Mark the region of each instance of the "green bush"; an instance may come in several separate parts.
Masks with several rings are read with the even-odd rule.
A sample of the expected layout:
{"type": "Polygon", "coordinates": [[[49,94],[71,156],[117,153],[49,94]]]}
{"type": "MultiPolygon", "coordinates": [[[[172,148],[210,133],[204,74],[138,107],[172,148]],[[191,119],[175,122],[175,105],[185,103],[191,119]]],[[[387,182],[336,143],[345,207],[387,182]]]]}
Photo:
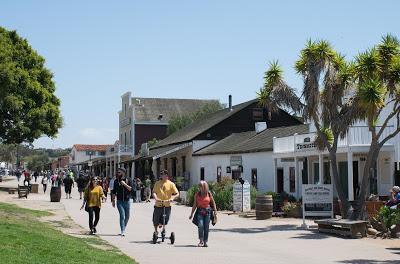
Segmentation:
{"type": "Polygon", "coordinates": [[[391,230],[390,229],[392,226],[400,223],[400,210],[398,209],[393,209],[386,206],[384,206],[380,208],[378,215],[378,217],[380,220],[384,225],[387,230],[391,230]]]}
{"type": "MultiPolygon", "coordinates": [[[[223,178],[220,183],[214,182],[208,182],[210,191],[213,195],[218,210],[233,210],[233,186],[234,180],[227,178],[223,178]]],[[[193,205],[194,199],[195,194],[199,191],[198,185],[193,185],[188,191],[187,195],[189,203],[189,205],[193,205]]],[[[251,208],[255,209],[255,201],[257,194],[257,190],[252,185],[250,194],[251,198],[251,208]]]]}

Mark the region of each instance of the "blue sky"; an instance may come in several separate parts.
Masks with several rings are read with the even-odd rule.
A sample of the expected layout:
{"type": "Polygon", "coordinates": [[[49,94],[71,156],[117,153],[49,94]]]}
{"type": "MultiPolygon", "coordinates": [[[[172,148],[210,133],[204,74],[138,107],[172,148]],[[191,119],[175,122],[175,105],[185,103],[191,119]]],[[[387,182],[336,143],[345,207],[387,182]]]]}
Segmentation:
{"type": "Polygon", "coordinates": [[[127,90],[140,97],[209,98],[218,99],[223,103],[227,102],[228,94],[232,94],[234,104],[254,98],[263,83],[263,76],[269,61],[278,59],[285,71],[285,77],[288,83],[300,90],[302,83],[301,78],[293,71],[293,65],[307,39],[326,39],[339,51],[350,59],[358,53],[379,42],[382,35],[389,33],[400,37],[399,1],[214,1],[177,1],[173,0],[165,1],[20,1],[2,0],[0,4],[0,26],[16,31],[28,40],[35,50],[45,57],[47,66],[52,70],[57,87],[56,95],[62,100],[62,113],[65,123],[56,139],[41,138],[35,142],[35,147],[69,147],[76,143],[104,144],[113,143],[118,137],[118,111],[120,107],[120,96],[127,90]]]}

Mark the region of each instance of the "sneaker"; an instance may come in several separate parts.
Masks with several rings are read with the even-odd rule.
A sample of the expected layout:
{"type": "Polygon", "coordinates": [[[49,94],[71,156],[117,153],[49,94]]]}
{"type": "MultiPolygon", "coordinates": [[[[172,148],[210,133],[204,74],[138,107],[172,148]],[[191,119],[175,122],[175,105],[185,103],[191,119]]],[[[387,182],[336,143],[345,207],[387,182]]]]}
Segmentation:
{"type": "Polygon", "coordinates": [[[90,235],[94,235],[94,234],[93,230],[90,230],[90,235]]]}
{"type": "Polygon", "coordinates": [[[119,235],[123,237],[125,236],[124,232],[121,232],[119,235]]]}
{"type": "Polygon", "coordinates": [[[93,228],[93,233],[96,234],[97,232],[96,228],[94,226],[93,228]]]}
{"type": "Polygon", "coordinates": [[[203,247],[208,247],[208,246],[207,242],[204,242],[203,247]]]}

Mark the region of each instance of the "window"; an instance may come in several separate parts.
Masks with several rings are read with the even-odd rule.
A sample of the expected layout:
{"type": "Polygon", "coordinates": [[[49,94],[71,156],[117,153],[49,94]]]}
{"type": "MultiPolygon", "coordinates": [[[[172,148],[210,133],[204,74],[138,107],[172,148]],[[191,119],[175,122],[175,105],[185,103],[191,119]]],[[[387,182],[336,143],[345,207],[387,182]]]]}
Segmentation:
{"type": "Polygon", "coordinates": [[[124,136],[124,141],[123,145],[127,145],[127,135],[125,131],[124,136]]]}
{"type": "Polygon", "coordinates": [[[95,152],[93,151],[86,151],[86,156],[91,156],[95,155],[95,152]]]}
{"type": "Polygon", "coordinates": [[[201,167],[200,172],[200,180],[203,180],[203,182],[205,178],[205,174],[204,167],[201,167]]]}
{"type": "Polygon", "coordinates": [[[98,155],[101,156],[105,156],[106,154],[106,152],[104,151],[98,151],[98,155]]]}
{"type": "Polygon", "coordinates": [[[290,187],[290,192],[293,193],[296,191],[295,178],[295,169],[294,167],[290,167],[289,170],[290,187]]]}
{"type": "Polygon", "coordinates": [[[128,145],[133,145],[132,140],[132,133],[131,132],[133,131],[129,130],[129,140],[130,144],[128,145]]]}
{"type": "Polygon", "coordinates": [[[222,173],[222,169],[221,166],[218,166],[217,169],[217,182],[221,182],[222,173]]]}
{"type": "Polygon", "coordinates": [[[255,168],[251,169],[251,174],[252,178],[251,176],[252,186],[253,186],[257,189],[258,188],[257,185],[257,170],[258,169],[255,168]]]}

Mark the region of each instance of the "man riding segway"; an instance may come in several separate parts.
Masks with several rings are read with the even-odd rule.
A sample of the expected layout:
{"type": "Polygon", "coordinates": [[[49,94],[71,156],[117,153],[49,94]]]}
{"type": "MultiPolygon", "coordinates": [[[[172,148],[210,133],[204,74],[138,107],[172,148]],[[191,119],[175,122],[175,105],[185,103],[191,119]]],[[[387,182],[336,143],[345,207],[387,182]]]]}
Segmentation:
{"type": "MultiPolygon", "coordinates": [[[[166,238],[165,233],[165,227],[168,223],[171,211],[171,202],[180,195],[174,183],[168,179],[168,171],[163,169],[160,173],[161,179],[154,184],[153,191],[153,196],[156,201],[155,204],[153,214],[153,227],[154,225],[153,241],[154,245],[157,241],[158,237],[158,228],[162,228],[161,235],[162,242],[166,238]]],[[[175,237],[174,233],[171,233],[170,239],[172,244],[174,243],[175,237]]]]}

